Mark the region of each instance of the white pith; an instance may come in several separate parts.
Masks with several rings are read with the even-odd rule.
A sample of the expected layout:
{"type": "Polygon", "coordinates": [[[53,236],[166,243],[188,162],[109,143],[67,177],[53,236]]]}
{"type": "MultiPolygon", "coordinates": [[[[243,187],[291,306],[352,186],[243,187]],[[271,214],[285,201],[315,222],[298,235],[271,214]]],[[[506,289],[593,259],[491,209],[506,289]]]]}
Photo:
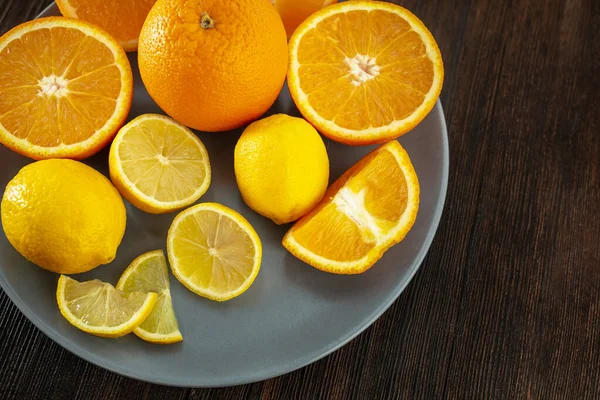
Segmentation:
{"type": "Polygon", "coordinates": [[[352,79],[352,84],[355,86],[359,86],[373,79],[380,74],[380,67],[377,65],[375,57],[370,57],[369,55],[357,54],[352,58],[346,57],[344,61],[349,68],[352,79]]]}

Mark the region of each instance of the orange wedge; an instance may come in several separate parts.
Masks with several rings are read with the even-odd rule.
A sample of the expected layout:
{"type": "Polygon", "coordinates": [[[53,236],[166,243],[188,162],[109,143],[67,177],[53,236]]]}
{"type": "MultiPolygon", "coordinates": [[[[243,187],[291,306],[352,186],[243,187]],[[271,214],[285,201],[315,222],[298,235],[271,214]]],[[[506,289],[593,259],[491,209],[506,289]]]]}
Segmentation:
{"type": "Polygon", "coordinates": [[[63,16],[79,19],[93,23],[104,29],[112,35],[122,46],[127,51],[133,51],[137,50],[138,40],[141,29],[146,18],[149,12],[156,0],[55,0],[63,16]]]}
{"type": "Polygon", "coordinates": [[[49,17],[28,22],[16,27],[0,38],[0,142],[17,152],[34,159],[57,158],[83,159],[97,152],[109,143],[126,118],[132,101],[133,82],[132,73],[127,56],[120,46],[108,33],[86,22],[60,17],[49,17]]]}
{"type": "Polygon", "coordinates": [[[284,247],[298,258],[318,269],[328,272],[340,274],[355,274],[364,272],[380,259],[386,250],[403,239],[414,224],[418,210],[420,189],[418,179],[407,153],[397,141],[392,141],[371,152],[346,172],[328,189],[323,200],[315,209],[300,220],[288,231],[283,240],[284,247]]]}
{"type": "Polygon", "coordinates": [[[419,19],[409,11],[399,6],[382,2],[356,1],[336,4],[325,8],[312,15],[297,28],[290,41],[290,62],[288,74],[288,82],[291,94],[297,106],[306,119],[329,138],[347,144],[356,145],[386,142],[409,131],[422,121],[434,106],[442,88],[444,72],[441,54],[433,36],[419,19]]]}

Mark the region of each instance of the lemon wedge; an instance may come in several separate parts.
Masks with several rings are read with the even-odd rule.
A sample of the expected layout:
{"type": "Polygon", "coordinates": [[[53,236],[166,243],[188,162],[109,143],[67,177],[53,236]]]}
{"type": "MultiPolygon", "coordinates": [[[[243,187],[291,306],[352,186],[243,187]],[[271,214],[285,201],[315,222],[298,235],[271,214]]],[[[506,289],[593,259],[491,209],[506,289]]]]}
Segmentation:
{"type": "Polygon", "coordinates": [[[125,293],[116,289],[108,283],[97,280],[93,280],[85,282],[79,282],[65,275],[60,275],[56,294],[58,306],[61,313],[72,325],[85,332],[98,336],[114,338],[122,336],[131,332],[143,322],[150,314],[159,296],[155,293],[145,293],[139,292],[125,293]]]}
{"type": "Polygon", "coordinates": [[[166,259],[162,250],[156,250],[144,254],[135,259],[124,272],[118,282],[117,288],[125,293],[140,292],[153,292],[158,294],[158,298],[151,313],[142,324],[133,331],[137,336],[146,341],[159,344],[167,344],[179,342],[183,340],[172,304],[168,271],[166,259]]]}

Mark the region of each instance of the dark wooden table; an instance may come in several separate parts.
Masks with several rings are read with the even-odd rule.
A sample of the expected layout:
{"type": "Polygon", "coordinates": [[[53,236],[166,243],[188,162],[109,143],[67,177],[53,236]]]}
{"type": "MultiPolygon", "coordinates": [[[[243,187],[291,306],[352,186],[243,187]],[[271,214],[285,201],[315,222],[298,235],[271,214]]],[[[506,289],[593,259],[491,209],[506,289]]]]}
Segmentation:
{"type": "MultiPolygon", "coordinates": [[[[417,399],[600,399],[600,2],[593,0],[396,0],[423,19],[438,40],[445,61],[446,77],[442,98],[450,135],[451,161],[448,197],[440,228],[429,253],[415,279],[397,301],[373,326],[340,350],[314,364],[290,374],[251,385],[211,390],[162,387],[125,378],[89,364],[61,348],[32,325],[0,290],[0,398],[163,399],[417,399]]],[[[0,0],[0,33],[35,16],[50,2],[46,0],[0,0]]]]}

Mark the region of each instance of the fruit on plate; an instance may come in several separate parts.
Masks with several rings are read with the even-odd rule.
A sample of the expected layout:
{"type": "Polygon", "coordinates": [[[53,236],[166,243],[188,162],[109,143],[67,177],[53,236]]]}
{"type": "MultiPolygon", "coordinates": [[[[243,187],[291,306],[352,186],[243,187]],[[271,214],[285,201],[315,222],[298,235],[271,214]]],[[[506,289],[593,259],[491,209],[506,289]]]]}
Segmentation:
{"type": "Polygon", "coordinates": [[[194,293],[212,300],[225,301],[240,295],[246,291],[254,281],[259,271],[262,257],[262,245],[257,233],[245,218],[235,211],[217,203],[201,203],[183,211],[175,218],[168,232],[167,244],[168,258],[174,276],[185,286],[194,293]]]}
{"type": "Polygon", "coordinates": [[[141,76],[149,94],[166,113],[178,121],[192,128],[205,131],[224,131],[233,129],[253,121],[267,111],[277,98],[282,88],[287,70],[288,56],[286,35],[283,23],[272,5],[267,0],[232,0],[228,1],[206,0],[191,1],[183,0],[158,0],[150,12],[142,29],[139,42],[139,65],[141,76]]]}
{"type": "Polygon", "coordinates": [[[211,169],[207,151],[200,139],[186,127],[165,116],[153,114],[145,114],[136,118],[121,128],[111,146],[109,158],[110,175],[113,182],[123,196],[136,207],[149,213],[158,214],[169,212],[186,207],[198,200],[209,188],[211,181],[211,169]]]}
{"type": "Polygon", "coordinates": [[[141,29],[147,15],[156,0],[55,0],[62,14],[67,17],[80,19],[94,24],[104,29],[116,39],[125,51],[135,51],[137,47],[139,35],[141,29]]]}
{"type": "Polygon", "coordinates": [[[287,32],[288,38],[292,35],[296,28],[309,16],[322,8],[332,4],[337,3],[338,0],[271,0],[282,19],[287,32]]]}
{"type": "Polygon", "coordinates": [[[329,176],[329,162],[326,149],[321,137],[313,127],[303,119],[281,114],[278,114],[255,122],[248,126],[241,136],[235,148],[234,166],[237,183],[244,201],[255,211],[279,224],[295,221],[308,212],[321,200],[327,188],[329,176]]]}
{"type": "Polygon", "coordinates": [[[110,142],[126,118],[132,101],[133,81],[131,69],[126,55],[119,44],[105,31],[89,23],[64,17],[49,17],[27,22],[14,28],[0,38],[0,142],[18,153],[34,159],[61,158],[83,159],[99,151],[110,142]]]}
{"type": "Polygon", "coordinates": [[[88,271],[102,264],[106,264],[112,261],[124,234],[126,225],[126,212],[124,204],[117,190],[106,177],[85,164],[72,160],[53,159],[35,162],[24,167],[6,186],[1,205],[1,219],[3,228],[7,238],[17,251],[30,261],[45,269],[58,273],[75,274],[88,271]]]}
{"type": "Polygon", "coordinates": [[[336,4],[318,11],[301,24],[290,40],[290,61],[288,80],[290,91],[296,105],[307,120],[329,138],[346,144],[357,145],[386,142],[409,131],[422,121],[435,105],[442,87],[444,72],[441,55],[434,38],[421,21],[407,10],[397,5],[375,1],[355,1],[336,4]]]}
{"type": "Polygon", "coordinates": [[[124,272],[118,282],[116,288],[126,293],[144,292],[157,293],[158,297],[155,305],[151,312],[141,325],[133,330],[134,334],[146,341],[159,344],[169,344],[179,342],[183,340],[174,311],[170,291],[169,273],[165,256],[162,250],[156,250],[144,254],[135,259],[124,272]]]}
{"type": "Polygon", "coordinates": [[[141,324],[151,313],[158,297],[156,293],[144,293],[140,292],[126,293],[116,289],[108,283],[97,280],[93,280],[85,282],[79,282],[62,274],[59,279],[56,294],[57,301],[60,312],[70,324],[83,331],[101,337],[117,338],[129,333],[141,324]]]}
{"type": "Polygon", "coordinates": [[[370,153],[347,171],[329,188],[322,202],[310,213],[297,222],[288,232],[283,239],[283,246],[298,258],[318,269],[328,272],[340,274],[355,274],[364,272],[380,259],[386,250],[403,239],[414,224],[418,210],[420,189],[417,176],[407,153],[397,141],[391,141],[370,153]]]}

